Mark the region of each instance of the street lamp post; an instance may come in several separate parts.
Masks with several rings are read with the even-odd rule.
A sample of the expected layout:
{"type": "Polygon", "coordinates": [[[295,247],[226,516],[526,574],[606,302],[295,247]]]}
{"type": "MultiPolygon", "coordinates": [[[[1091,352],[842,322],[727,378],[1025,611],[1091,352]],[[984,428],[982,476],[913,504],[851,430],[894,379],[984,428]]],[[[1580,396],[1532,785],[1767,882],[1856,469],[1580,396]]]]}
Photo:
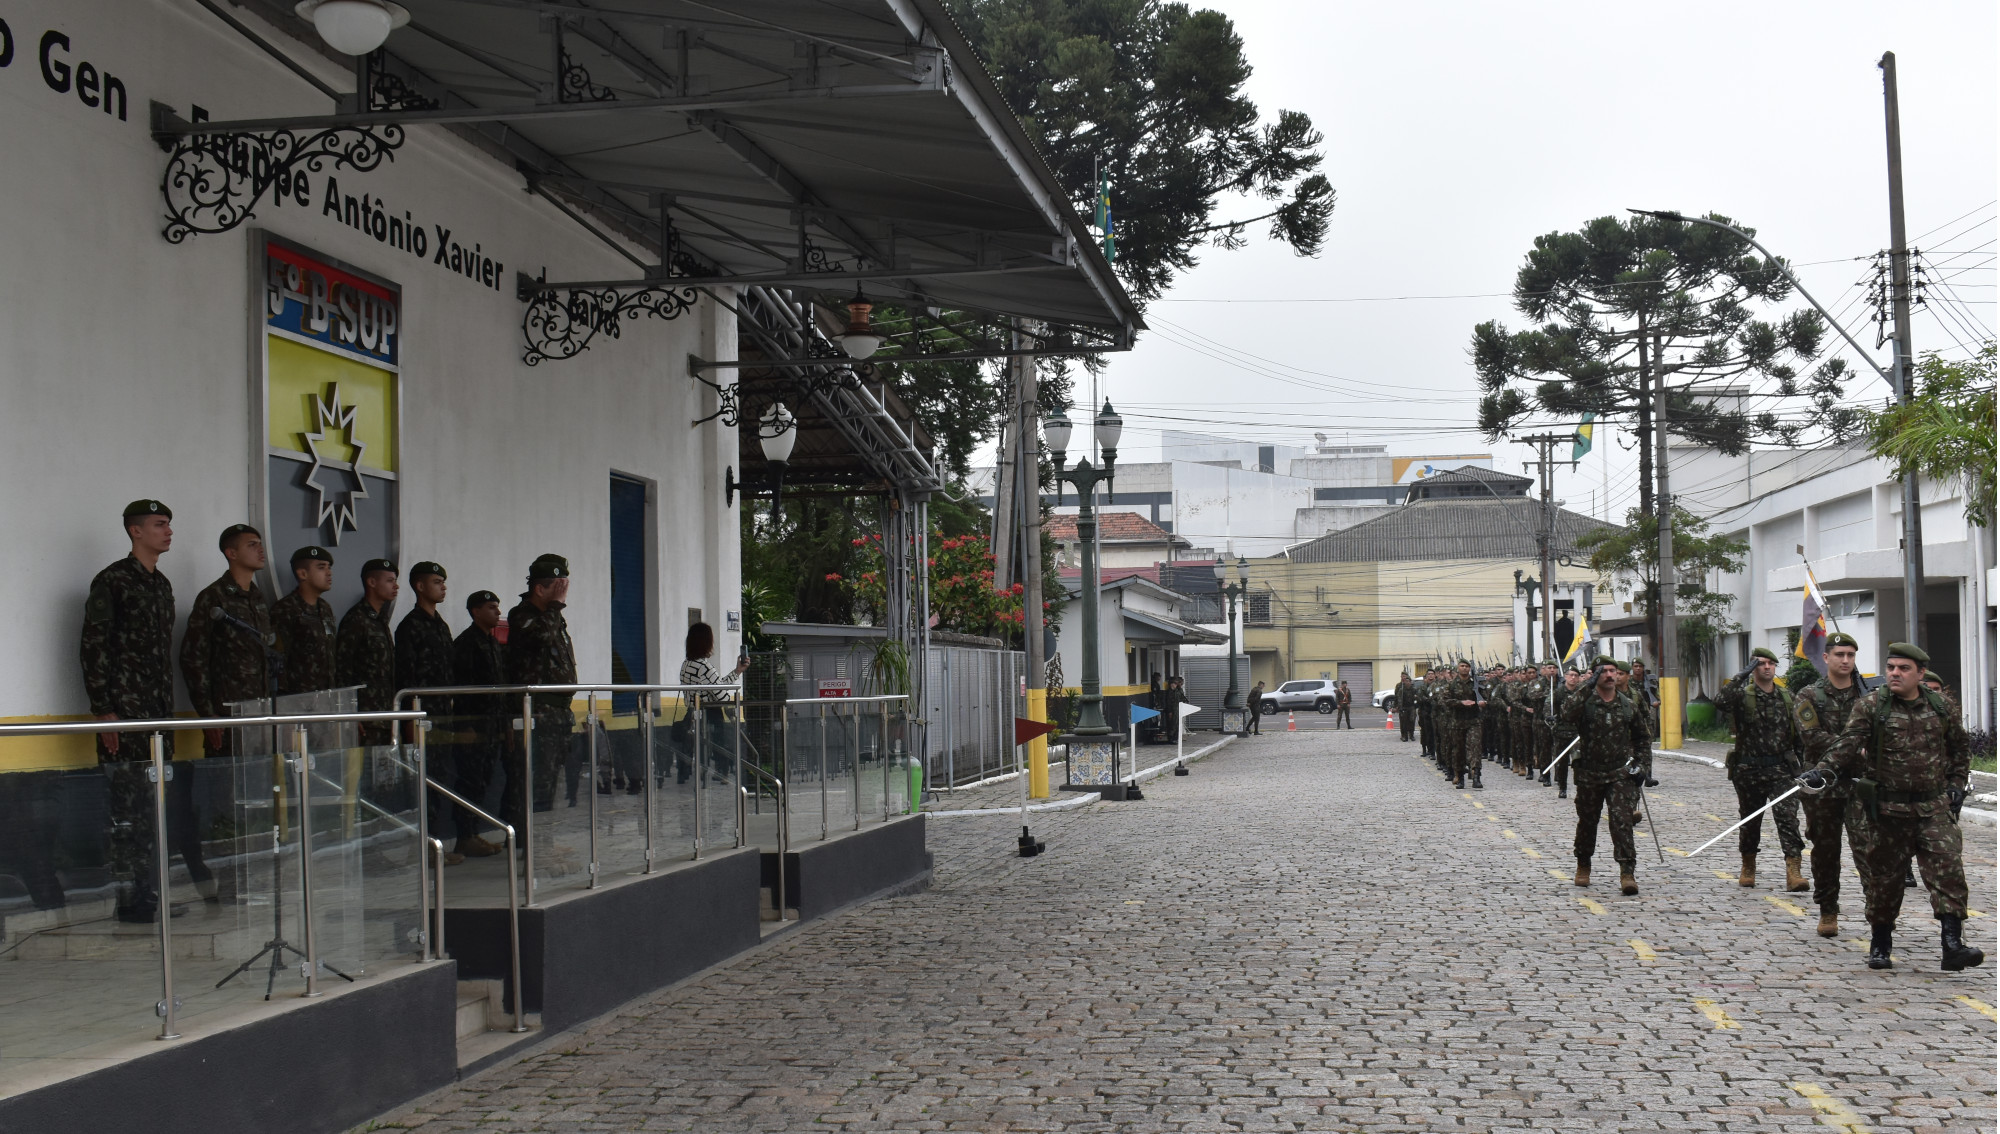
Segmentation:
{"type": "Polygon", "coordinates": [[[1118,735],[1104,718],[1099,660],[1099,607],[1100,573],[1096,545],[1097,516],[1092,498],[1095,487],[1113,480],[1118,442],[1123,423],[1107,400],[1093,423],[1096,442],[1102,453],[1103,467],[1093,467],[1086,456],[1066,471],[1066,451],[1074,425],[1061,408],[1043,422],[1043,435],[1051,453],[1059,488],[1065,481],[1078,489],[1077,538],[1082,557],[1080,583],[1082,601],[1081,666],[1081,696],[1074,730],[1067,737],[1070,785],[1101,790],[1105,798],[1125,798],[1118,776],[1118,735]]]}
{"type": "Polygon", "coordinates": [[[1229,645],[1225,663],[1227,675],[1227,685],[1222,713],[1222,732],[1240,734],[1247,732],[1247,713],[1244,706],[1234,663],[1238,651],[1237,616],[1239,603],[1247,593],[1247,560],[1239,556],[1237,563],[1238,580],[1232,583],[1227,581],[1227,562],[1219,558],[1214,569],[1218,581],[1222,583],[1221,591],[1228,601],[1226,615],[1229,631],[1229,645]]]}

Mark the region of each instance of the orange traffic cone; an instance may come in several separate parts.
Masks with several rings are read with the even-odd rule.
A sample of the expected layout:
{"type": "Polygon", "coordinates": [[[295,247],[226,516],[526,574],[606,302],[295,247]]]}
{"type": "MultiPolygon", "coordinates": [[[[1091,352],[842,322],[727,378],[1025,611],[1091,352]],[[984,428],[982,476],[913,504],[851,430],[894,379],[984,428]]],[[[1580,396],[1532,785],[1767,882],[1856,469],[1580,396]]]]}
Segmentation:
{"type": "Polygon", "coordinates": [[[1397,725],[1395,713],[1392,709],[1388,714],[1384,727],[1386,731],[1393,731],[1397,725]]]}
{"type": "Polygon", "coordinates": [[[1295,713],[1288,711],[1288,715],[1287,731],[1293,732],[1297,731],[1295,713]]]}

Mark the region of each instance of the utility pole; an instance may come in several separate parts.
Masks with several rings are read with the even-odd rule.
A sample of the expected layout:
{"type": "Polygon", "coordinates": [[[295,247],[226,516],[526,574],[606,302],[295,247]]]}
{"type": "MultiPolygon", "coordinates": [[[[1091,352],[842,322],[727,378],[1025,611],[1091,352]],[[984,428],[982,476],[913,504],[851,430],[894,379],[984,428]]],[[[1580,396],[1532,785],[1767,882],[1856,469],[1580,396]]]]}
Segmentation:
{"type": "Polygon", "coordinates": [[[1553,633],[1553,604],[1552,581],[1554,562],[1553,550],[1555,509],[1553,494],[1554,467],[1560,465],[1576,466],[1576,461],[1562,461],[1554,459],[1555,446],[1572,442],[1572,436],[1544,433],[1516,439],[1535,448],[1539,460],[1525,463],[1537,469],[1541,492],[1540,518],[1537,529],[1537,542],[1541,576],[1541,660],[1557,661],[1553,633]]]}
{"type": "MultiPolygon", "coordinates": [[[[1020,487],[1016,502],[1024,616],[1023,625],[1026,676],[1026,717],[1033,721],[1047,721],[1045,639],[1041,565],[1042,523],[1039,475],[1038,385],[1035,358],[1019,354],[1014,358],[1018,396],[1015,431],[1017,459],[1016,482],[1020,487]]],[[[1027,794],[1041,800],[1049,796],[1046,736],[1029,742],[1027,757],[1027,794]]],[[[1018,330],[1013,332],[1013,350],[1023,350],[1025,340],[1018,330]]]]}
{"type": "MultiPolygon", "coordinates": [[[[1911,338],[1911,274],[1906,235],[1896,62],[1893,52],[1886,52],[1879,61],[1884,87],[1891,244],[1890,250],[1895,337],[1892,375],[1897,400],[1906,406],[1912,399],[1914,357],[1911,338]]],[[[1903,477],[1904,612],[1907,640],[1922,648],[1927,637],[1922,618],[1922,594],[1924,586],[1923,550],[1918,475],[1913,470],[1903,477]]]]}
{"type": "Polygon", "coordinates": [[[1674,501],[1670,488],[1668,409],[1668,390],[1661,337],[1655,336],[1652,345],[1652,370],[1655,388],[1656,461],[1658,522],[1658,599],[1655,605],[1659,628],[1657,637],[1662,749],[1675,750],[1682,748],[1681,681],[1677,623],[1675,612],[1677,584],[1673,538],[1674,501]]]}

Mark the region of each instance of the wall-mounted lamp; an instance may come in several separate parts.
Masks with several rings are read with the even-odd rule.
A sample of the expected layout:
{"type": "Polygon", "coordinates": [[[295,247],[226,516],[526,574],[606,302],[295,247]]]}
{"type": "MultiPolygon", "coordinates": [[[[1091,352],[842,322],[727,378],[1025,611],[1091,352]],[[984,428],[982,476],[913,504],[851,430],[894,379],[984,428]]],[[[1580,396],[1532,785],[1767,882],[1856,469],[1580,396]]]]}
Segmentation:
{"type": "Polygon", "coordinates": [[[764,458],[772,470],[773,494],[772,516],[774,523],[781,514],[781,498],[783,479],[797,438],[796,417],[780,402],[773,402],[761,415],[758,422],[758,435],[764,458]]]}
{"type": "Polygon", "coordinates": [[[322,40],[335,50],[351,56],[367,55],[383,45],[393,29],[406,25],[410,19],[409,10],[389,0],[302,0],[293,7],[297,15],[311,21],[322,40]]]}

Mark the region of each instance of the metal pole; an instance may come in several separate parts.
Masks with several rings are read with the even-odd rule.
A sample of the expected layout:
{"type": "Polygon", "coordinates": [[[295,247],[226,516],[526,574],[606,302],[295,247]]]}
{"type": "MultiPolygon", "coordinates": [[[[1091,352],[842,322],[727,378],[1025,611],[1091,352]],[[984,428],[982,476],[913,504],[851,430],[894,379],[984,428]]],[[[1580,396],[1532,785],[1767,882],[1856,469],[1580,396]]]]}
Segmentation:
{"type": "Polygon", "coordinates": [[[862,823],[862,809],[860,805],[861,775],[861,736],[859,728],[860,704],[852,704],[849,711],[851,740],[850,749],[852,792],[852,810],[854,814],[854,830],[860,830],[862,823]]]}
{"type": "Polygon", "coordinates": [[[441,840],[431,838],[427,840],[429,850],[436,858],[435,884],[436,888],[434,907],[437,912],[435,946],[436,959],[440,960],[444,959],[446,942],[443,911],[445,907],[444,846],[441,840]]]}
{"type": "Polygon", "coordinates": [[[1077,515],[1078,544],[1083,558],[1079,581],[1082,592],[1082,686],[1075,734],[1095,736],[1113,734],[1102,710],[1102,687],[1099,669],[1099,637],[1098,618],[1100,577],[1097,550],[1098,521],[1094,507],[1094,490],[1100,477],[1085,459],[1079,463],[1070,481],[1079,488],[1079,511],[1077,515]]]}
{"type": "MultiPolygon", "coordinates": [[[[1678,632],[1675,609],[1677,578],[1673,541],[1674,501],[1670,488],[1668,393],[1661,339],[1656,335],[1651,345],[1655,396],[1655,423],[1658,529],[1659,684],[1662,748],[1676,750],[1682,746],[1680,707],[1681,661],[1678,651],[1678,632]]],[[[1636,691],[1643,706],[1648,694],[1642,689],[1636,691]]],[[[1648,344],[1641,340],[1638,348],[1644,353],[1648,344]]]]}
{"type": "Polygon", "coordinates": [[[819,742],[818,783],[821,802],[821,840],[828,838],[829,820],[828,782],[826,762],[826,707],[823,703],[817,706],[819,742]]]}
{"type": "MultiPolygon", "coordinates": [[[[435,927],[428,897],[431,888],[430,869],[430,855],[421,852],[433,842],[428,825],[428,806],[430,795],[428,787],[427,754],[428,721],[414,722],[418,792],[417,823],[420,853],[419,858],[420,923],[423,927],[424,960],[443,959],[442,903],[435,906],[435,927]],[[432,939],[434,931],[437,940],[434,948],[432,939]]],[[[423,706],[421,696],[411,697],[411,709],[420,711],[423,706]]],[[[442,860],[440,856],[437,867],[439,873],[438,886],[442,888],[442,860]]]]}
{"type": "Polygon", "coordinates": [[[298,797],[301,852],[301,913],[305,945],[303,966],[306,985],[305,997],[311,998],[319,995],[317,976],[319,965],[316,948],[316,930],[313,917],[312,845],[310,753],[308,749],[308,734],[305,726],[301,725],[295,729],[296,756],[298,763],[298,797]]]}
{"type": "Polygon", "coordinates": [[[513,991],[514,1024],[511,1031],[517,1034],[527,1032],[524,1016],[519,917],[521,902],[521,888],[516,857],[516,832],[511,824],[504,827],[505,832],[509,880],[509,913],[511,987],[513,991]]]}
{"type": "Polygon", "coordinates": [[[639,706],[641,716],[642,744],[644,749],[643,772],[644,778],[644,874],[653,873],[655,855],[654,836],[655,814],[655,739],[654,722],[659,700],[659,693],[655,691],[643,694],[639,706]]]}
{"type": "Polygon", "coordinates": [[[692,726],[690,731],[692,751],[690,757],[693,762],[691,770],[691,781],[694,785],[694,830],[691,849],[694,857],[698,857],[701,849],[701,801],[706,773],[706,738],[705,718],[700,693],[687,696],[688,710],[693,716],[692,726]]]}
{"type": "Polygon", "coordinates": [[[588,852],[588,875],[587,888],[594,889],[598,887],[598,784],[597,695],[594,691],[587,695],[586,727],[587,731],[587,763],[585,789],[589,799],[587,844],[588,852]]]}
{"type": "MultiPolygon", "coordinates": [[[[1910,254],[1907,246],[1896,60],[1893,52],[1884,52],[1879,65],[1883,75],[1891,238],[1892,301],[1895,328],[1894,383],[1899,403],[1906,405],[1912,400],[1914,352],[1911,335],[1911,289],[1910,254]]],[[[1918,478],[1914,470],[1902,477],[1905,615],[1907,640],[1923,648],[1927,636],[1922,617],[1922,594],[1924,586],[1923,546],[1918,478]]]]}
{"type": "MultiPolygon", "coordinates": [[[[740,784],[743,778],[743,755],[744,733],[747,726],[747,692],[739,695],[737,702],[737,719],[733,730],[734,782],[740,784]]],[[[706,803],[698,803],[697,818],[699,823],[706,814],[706,803]]]]}
{"type": "Polygon", "coordinates": [[[535,883],[533,821],[532,816],[534,811],[532,694],[523,693],[522,698],[521,732],[522,736],[522,778],[518,794],[522,801],[522,849],[527,905],[532,907],[535,903],[535,883]]]}
{"type": "Polygon", "coordinates": [[[889,754],[889,724],[888,701],[878,702],[878,761],[882,770],[884,801],[883,821],[886,823],[891,817],[890,788],[891,780],[889,754]]]}
{"type": "Polygon", "coordinates": [[[164,734],[156,731],[150,735],[150,768],[154,790],[156,877],[161,963],[162,1000],[159,1007],[162,1024],[159,1040],[180,1039],[177,1027],[177,1008],[173,979],[169,857],[166,797],[166,786],[171,770],[164,756],[164,734]]]}
{"type": "MultiPolygon", "coordinates": [[[[1023,356],[1019,361],[1022,388],[1021,471],[1028,491],[1020,519],[1024,616],[1024,656],[1026,687],[1025,717],[1035,721],[1047,721],[1045,630],[1041,549],[1042,524],[1039,482],[1039,446],[1034,419],[1038,398],[1037,366],[1033,357],[1023,356]]],[[[1029,796],[1040,800],[1049,796],[1046,737],[1038,737],[1029,743],[1025,756],[1029,796]]],[[[1003,737],[1011,743],[1011,731],[1003,723],[1003,737]]],[[[1014,346],[1018,349],[1022,343],[1017,329],[1014,346]]]]}

